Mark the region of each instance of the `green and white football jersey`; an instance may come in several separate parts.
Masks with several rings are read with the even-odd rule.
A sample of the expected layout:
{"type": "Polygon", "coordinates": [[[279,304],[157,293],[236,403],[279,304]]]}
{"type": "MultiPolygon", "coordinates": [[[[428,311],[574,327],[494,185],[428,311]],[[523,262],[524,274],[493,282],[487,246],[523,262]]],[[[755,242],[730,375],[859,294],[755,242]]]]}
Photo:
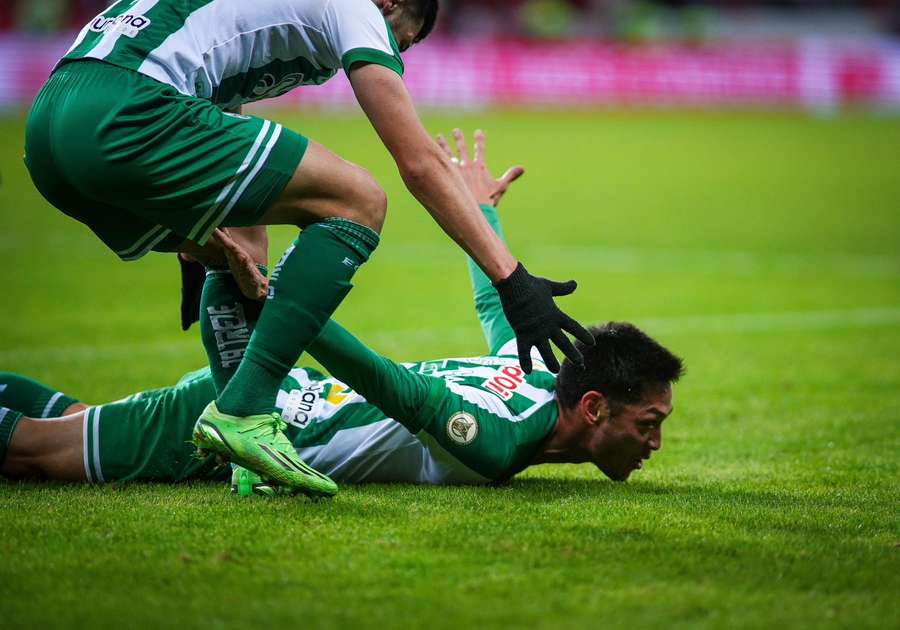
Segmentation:
{"type": "Polygon", "coordinates": [[[225,108],[280,95],[299,85],[319,85],[335,75],[339,68],[349,69],[354,62],[363,61],[383,65],[403,75],[403,64],[394,38],[381,13],[371,0],[118,0],[83,28],[61,63],[86,58],[99,59],[117,66],[132,69],[173,87],[184,94],[210,100],[225,108]]]}
{"type": "MultiPolygon", "coordinates": [[[[402,482],[436,484],[482,483],[506,479],[528,466],[542,443],[556,425],[557,413],[553,374],[537,368],[530,376],[523,373],[515,356],[445,359],[404,365],[412,376],[434,382],[426,401],[418,405],[418,411],[407,418],[395,419],[339,380],[310,369],[293,369],[278,395],[277,405],[288,425],[287,433],[302,458],[311,466],[341,482],[402,482]]],[[[392,377],[383,382],[386,397],[402,390],[392,377]]]]}

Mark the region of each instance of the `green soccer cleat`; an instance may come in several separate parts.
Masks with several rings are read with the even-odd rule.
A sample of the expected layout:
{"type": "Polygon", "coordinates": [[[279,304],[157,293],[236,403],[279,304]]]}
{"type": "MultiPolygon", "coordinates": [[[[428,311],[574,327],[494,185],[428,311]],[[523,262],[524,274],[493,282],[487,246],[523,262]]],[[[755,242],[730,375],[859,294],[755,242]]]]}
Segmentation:
{"type": "Polygon", "coordinates": [[[297,455],[292,445],[283,432],[286,425],[277,413],[239,417],[221,413],[213,400],[204,410],[194,426],[192,440],[201,456],[213,454],[255,472],[269,482],[286,487],[289,492],[302,492],[309,496],[334,496],[339,488],[331,479],[308,466],[297,455]]]}
{"type": "Polygon", "coordinates": [[[247,497],[255,495],[268,497],[272,497],[282,494],[282,488],[274,484],[265,481],[256,473],[240,466],[234,466],[231,479],[231,493],[241,497],[247,497]]]}

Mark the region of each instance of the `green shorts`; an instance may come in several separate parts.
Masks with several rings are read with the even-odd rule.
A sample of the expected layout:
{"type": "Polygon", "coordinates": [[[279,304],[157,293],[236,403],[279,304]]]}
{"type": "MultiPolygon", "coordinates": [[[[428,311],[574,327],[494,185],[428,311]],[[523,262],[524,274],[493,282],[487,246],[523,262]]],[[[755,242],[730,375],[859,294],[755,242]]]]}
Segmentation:
{"type": "Polygon", "coordinates": [[[136,260],[151,250],[170,251],[186,238],[203,245],[216,226],[253,226],[282,192],[302,159],[309,140],[275,123],[261,118],[226,113],[208,101],[186,95],[137,72],[94,60],[81,60],[61,66],[51,76],[36,98],[27,121],[25,162],[35,186],[53,206],[86,225],[123,260],[136,260]]]}
{"type": "Polygon", "coordinates": [[[139,480],[174,482],[190,479],[228,479],[231,467],[216,465],[213,458],[196,459],[194,446],[190,442],[193,426],[205,406],[215,398],[214,384],[208,370],[204,369],[187,375],[174,387],[139,393],[121,401],[90,408],[86,411],[83,431],[84,467],[88,482],[139,480]]]}

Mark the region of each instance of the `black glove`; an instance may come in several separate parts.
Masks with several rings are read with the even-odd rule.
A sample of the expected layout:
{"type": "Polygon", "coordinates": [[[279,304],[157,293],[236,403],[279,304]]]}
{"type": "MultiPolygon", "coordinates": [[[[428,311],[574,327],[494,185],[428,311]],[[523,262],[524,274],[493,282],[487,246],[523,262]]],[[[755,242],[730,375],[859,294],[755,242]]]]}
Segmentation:
{"type": "Polygon", "coordinates": [[[532,372],[531,348],[536,346],[549,370],[555,373],[559,371],[560,365],[553,353],[549,341],[550,339],[575,364],[583,367],[583,357],[563,332],[567,331],[587,345],[594,345],[595,341],[592,335],[577,322],[559,309],[553,300],[553,296],[563,296],[573,293],[577,285],[574,280],[562,283],[530,275],[520,262],[512,274],[494,285],[499,295],[506,317],[516,334],[519,359],[522,369],[527,373],[532,372]]]}
{"type": "Polygon", "coordinates": [[[202,290],[205,280],[206,274],[204,266],[197,262],[183,259],[180,254],[176,254],[180,265],[181,279],[181,322],[182,330],[187,331],[193,323],[199,321],[200,305],[202,290]]]}

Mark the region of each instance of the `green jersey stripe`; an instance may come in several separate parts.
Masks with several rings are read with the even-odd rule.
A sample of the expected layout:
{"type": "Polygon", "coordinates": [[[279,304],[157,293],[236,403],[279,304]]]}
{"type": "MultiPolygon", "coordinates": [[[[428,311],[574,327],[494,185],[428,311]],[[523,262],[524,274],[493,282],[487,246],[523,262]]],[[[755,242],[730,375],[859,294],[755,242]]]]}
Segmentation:
{"type": "Polygon", "coordinates": [[[103,37],[105,32],[102,28],[108,19],[117,17],[123,14],[134,5],[137,0],[118,0],[106,9],[95,17],[90,23],[86,25],[76,41],[64,57],[68,58],[83,57],[95,47],[103,37]]]}
{"type": "Polygon", "coordinates": [[[174,9],[171,3],[161,2],[144,13],[144,17],[149,21],[149,26],[139,39],[128,40],[127,38],[119,39],[109,54],[116,57],[117,64],[130,69],[137,70],[150,53],[181,28],[191,14],[215,0],[182,0],[174,9]]]}
{"type": "Polygon", "coordinates": [[[96,27],[103,30],[101,38],[91,50],[88,56],[99,59],[103,59],[107,57],[122,38],[130,42],[134,37],[132,30],[137,31],[138,27],[131,25],[136,23],[143,25],[148,24],[144,20],[143,13],[151,9],[158,4],[160,0],[137,0],[136,2],[132,2],[128,9],[115,18],[107,21],[96,27]]]}
{"type": "Polygon", "coordinates": [[[362,62],[373,63],[387,67],[402,76],[404,72],[404,67],[402,62],[398,56],[392,56],[378,50],[367,48],[358,48],[349,51],[343,55],[341,62],[345,72],[349,73],[352,65],[358,62],[362,62]]]}

